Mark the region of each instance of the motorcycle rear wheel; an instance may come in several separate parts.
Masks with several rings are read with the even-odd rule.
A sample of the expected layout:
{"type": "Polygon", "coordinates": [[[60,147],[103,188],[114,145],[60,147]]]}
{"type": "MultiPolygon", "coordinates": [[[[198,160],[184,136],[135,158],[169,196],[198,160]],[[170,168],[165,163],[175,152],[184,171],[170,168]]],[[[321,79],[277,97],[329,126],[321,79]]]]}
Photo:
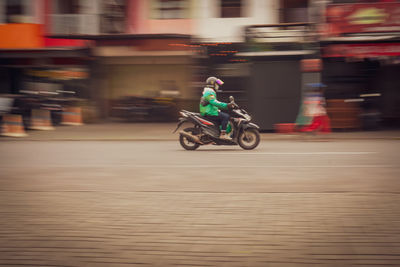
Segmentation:
{"type": "Polygon", "coordinates": [[[240,147],[246,150],[251,150],[257,147],[260,142],[260,135],[257,129],[251,128],[249,129],[244,130],[239,134],[238,141],[240,147]]]}
{"type": "MultiPolygon", "coordinates": [[[[179,141],[182,147],[187,150],[195,150],[201,145],[190,140],[186,137],[181,134],[180,133],[179,140],[179,141]]],[[[197,131],[195,128],[191,127],[183,129],[183,131],[191,133],[193,135],[195,135],[197,131]]]]}

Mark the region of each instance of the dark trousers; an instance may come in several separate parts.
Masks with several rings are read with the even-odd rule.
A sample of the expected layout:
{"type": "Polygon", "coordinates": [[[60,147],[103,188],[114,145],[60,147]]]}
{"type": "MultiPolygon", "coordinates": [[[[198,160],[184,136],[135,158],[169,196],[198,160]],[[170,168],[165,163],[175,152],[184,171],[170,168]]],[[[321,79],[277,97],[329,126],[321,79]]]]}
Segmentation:
{"type": "Polygon", "coordinates": [[[211,121],[217,124],[217,125],[221,125],[221,130],[225,130],[224,131],[227,129],[227,125],[229,121],[230,115],[224,112],[219,112],[218,116],[210,116],[208,115],[204,116],[206,119],[211,121]]]}

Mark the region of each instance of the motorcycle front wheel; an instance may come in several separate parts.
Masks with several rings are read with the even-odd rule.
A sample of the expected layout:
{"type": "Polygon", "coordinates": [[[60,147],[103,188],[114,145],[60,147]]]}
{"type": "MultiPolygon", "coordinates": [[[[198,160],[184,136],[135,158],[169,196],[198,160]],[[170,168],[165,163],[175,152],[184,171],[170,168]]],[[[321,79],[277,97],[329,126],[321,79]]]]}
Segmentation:
{"type": "Polygon", "coordinates": [[[246,150],[251,150],[257,147],[260,142],[260,135],[257,129],[251,128],[241,131],[241,133],[239,134],[238,141],[240,147],[246,150]]]}
{"type": "MultiPolygon", "coordinates": [[[[182,147],[187,150],[195,150],[201,145],[190,140],[186,137],[181,134],[180,133],[179,140],[179,141],[182,147]]],[[[193,134],[191,135],[195,135],[197,131],[195,128],[191,127],[187,128],[185,128],[184,131],[193,134]]]]}

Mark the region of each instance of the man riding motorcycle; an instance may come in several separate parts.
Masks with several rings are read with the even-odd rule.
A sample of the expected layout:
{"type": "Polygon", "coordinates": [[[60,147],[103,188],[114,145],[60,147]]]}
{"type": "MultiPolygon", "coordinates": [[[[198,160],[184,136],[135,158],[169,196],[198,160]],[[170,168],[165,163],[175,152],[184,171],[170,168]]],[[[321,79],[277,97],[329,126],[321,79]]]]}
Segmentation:
{"type": "Polygon", "coordinates": [[[203,91],[203,94],[200,100],[200,114],[207,119],[217,124],[217,125],[221,125],[221,130],[220,139],[230,139],[229,135],[226,132],[228,122],[230,117],[229,114],[220,111],[219,109],[224,109],[233,108],[234,104],[230,103],[226,103],[218,101],[216,95],[216,90],[221,86],[225,83],[223,81],[215,77],[209,77],[206,81],[206,85],[203,91]]]}

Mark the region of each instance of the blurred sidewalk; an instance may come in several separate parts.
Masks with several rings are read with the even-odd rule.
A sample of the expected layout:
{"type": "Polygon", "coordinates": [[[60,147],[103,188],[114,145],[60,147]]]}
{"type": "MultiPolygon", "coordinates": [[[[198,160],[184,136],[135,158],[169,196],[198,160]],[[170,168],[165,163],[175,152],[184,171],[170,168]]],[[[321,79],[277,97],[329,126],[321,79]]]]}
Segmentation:
{"type": "MultiPolygon", "coordinates": [[[[22,138],[0,137],[0,141],[18,140],[43,141],[77,141],[81,140],[102,141],[116,141],[120,140],[133,141],[150,141],[173,140],[177,140],[178,134],[173,132],[176,127],[176,123],[123,123],[109,122],[98,124],[88,124],[81,126],[57,126],[55,130],[51,131],[37,131],[31,130],[27,131],[28,136],[22,138]]],[[[261,133],[262,140],[309,140],[322,138],[329,140],[342,139],[355,140],[364,139],[379,140],[377,139],[400,140],[400,130],[387,130],[383,131],[351,131],[336,132],[332,133],[326,137],[312,136],[293,134],[261,133]]]]}

